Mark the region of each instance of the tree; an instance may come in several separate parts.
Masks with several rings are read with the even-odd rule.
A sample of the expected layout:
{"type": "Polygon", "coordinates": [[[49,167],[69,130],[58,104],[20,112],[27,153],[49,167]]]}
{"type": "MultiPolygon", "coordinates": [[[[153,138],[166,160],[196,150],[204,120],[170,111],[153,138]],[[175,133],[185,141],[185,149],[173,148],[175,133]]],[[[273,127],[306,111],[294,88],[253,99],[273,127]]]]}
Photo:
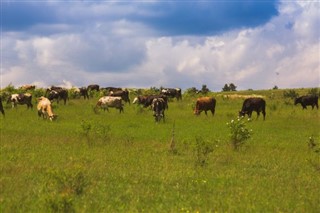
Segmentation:
{"type": "Polygon", "coordinates": [[[236,86],[232,83],[228,84],[230,85],[227,84],[226,83],[222,89],[222,91],[236,91],[236,86]]]}
{"type": "Polygon", "coordinates": [[[236,86],[232,83],[229,84],[230,91],[236,91],[236,86]]]}
{"type": "Polygon", "coordinates": [[[222,91],[226,92],[224,91],[230,91],[230,89],[228,85],[226,83],[222,89],[222,91]]]}
{"type": "Polygon", "coordinates": [[[204,94],[206,94],[211,91],[207,88],[207,86],[206,85],[202,85],[201,93],[204,94]]]}

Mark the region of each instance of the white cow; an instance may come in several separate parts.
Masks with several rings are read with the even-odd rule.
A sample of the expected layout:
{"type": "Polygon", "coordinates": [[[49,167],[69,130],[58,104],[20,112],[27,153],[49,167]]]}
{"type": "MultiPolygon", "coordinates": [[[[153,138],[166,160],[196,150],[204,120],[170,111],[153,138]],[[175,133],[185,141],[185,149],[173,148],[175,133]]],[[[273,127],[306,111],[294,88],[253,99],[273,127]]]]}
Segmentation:
{"type": "Polygon", "coordinates": [[[123,112],[123,106],[122,99],[121,97],[105,96],[103,97],[101,97],[98,101],[95,108],[95,111],[96,113],[98,108],[103,108],[105,110],[109,111],[108,107],[119,109],[120,113],[123,112]]]}
{"type": "Polygon", "coordinates": [[[37,107],[39,117],[43,116],[42,117],[45,119],[45,118],[49,118],[50,121],[52,121],[58,116],[53,113],[51,103],[49,99],[43,96],[38,99],[39,101],[37,107]]]}

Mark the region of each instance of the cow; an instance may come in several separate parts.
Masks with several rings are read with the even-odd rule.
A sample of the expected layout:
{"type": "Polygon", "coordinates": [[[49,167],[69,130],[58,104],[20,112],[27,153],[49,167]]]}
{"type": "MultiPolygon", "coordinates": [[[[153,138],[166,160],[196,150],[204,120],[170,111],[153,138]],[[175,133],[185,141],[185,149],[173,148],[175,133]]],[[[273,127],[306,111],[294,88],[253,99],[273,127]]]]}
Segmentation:
{"type": "Polygon", "coordinates": [[[49,93],[48,98],[51,102],[52,101],[55,99],[57,100],[57,103],[59,103],[59,100],[62,99],[64,100],[64,104],[65,106],[68,98],[68,91],[65,89],[57,89],[55,90],[51,90],[49,93]]]}
{"type": "Polygon", "coordinates": [[[86,87],[82,87],[80,88],[75,88],[75,93],[80,95],[80,97],[83,96],[85,100],[86,99],[89,99],[88,91],[86,87]]]}
{"type": "Polygon", "coordinates": [[[153,116],[155,117],[155,121],[158,122],[161,120],[162,117],[163,121],[164,123],[165,121],[165,116],[164,112],[166,108],[166,104],[163,98],[154,98],[152,101],[151,107],[153,111],[153,116]]]}
{"type": "Polygon", "coordinates": [[[31,108],[31,109],[33,108],[32,99],[32,94],[28,93],[22,93],[18,94],[13,94],[8,98],[7,103],[12,103],[12,108],[16,107],[18,103],[20,105],[26,104],[28,109],[31,108]]]}
{"type": "Polygon", "coordinates": [[[95,90],[98,92],[100,90],[100,86],[96,84],[92,84],[94,85],[88,85],[87,88],[88,91],[95,90]]]}
{"type": "Polygon", "coordinates": [[[0,110],[3,116],[5,116],[5,114],[2,102],[2,98],[0,95],[0,110]]]}
{"type": "Polygon", "coordinates": [[[182,100],[182,98],[181,89],[179,88],[165,88],[161,89],[161,94],[166,95],[168,97],[172,98],[176,98],[178,100],[182,100]]]}
{"type": "Polygon", "coordinates": [[[20,89],[25,91],[30,90],[34,90],[36,86],[34,85],[22,85],[20,88],[20,89]]]}
{"type": "Polygon", "coordinates": [[[64,89],[62,87],[56,86],[50,86],[52,87],[48,87],[46,90],[45,94],[46,98],[50,92],[54,90],[54,91],[64,89]]]}
{"type": "Polygon", "coordinates": [[[105,96],[99,99],[94,109],[95,112],[97,113],[98,108],[104,108],[102,109],[106,110],[106,108],[109,113],[109,107],[119,109],[120,114],[122,111],[123,113],[123,106],[122,99],[121,97],[105,96]]]}
{"type": "Polygon", "coordinates": [[[197,99],[196,104],[194,111],[195,116],[196,115],[200,115],[200,114],[203,110],[207,116],[207,111],[209,111],[210,110],[212,114],[212,117],[215,113],[216,99],[212,97],[201,97],[197,99]]]}
{"type": "Polygon", "coordinates": [[[157,94],[159,95],[153,95],[141,96],[143,95],[138,96],[135,98],[134,99],[133,104],[135,104],[135,103],[143,105],[144,108],[147,108],[145,107],[151,106],[152,102],[155,98],[162,98],[165,102],[165,106],[167,110],[168,108],[168,100],[167,96],[166,96],[162,94],[157,94]]]}
{"type": "Polygon", "coordinates": [[[307,109],[307,107],[305,106],[311,105],[313,110],[315,105],[318,110],[318,96],[314,95],[306,95],[304,96],[303,96],[296,98],[294,104],[296,105],[300,103],[303,109],[307,109]]]}
{"type": "Polygon", "coordinates": [[[111,91],[115,92],[116,91],[121,91],[124,89],[117,87],[105,87],[100,89],[103,90],[101,89],[105,90],[110,93],[111,91]]]}
{"type": "Polygon", "coordinates": [[[37,100],[39,101],[37,105],[38,115],[39,117],[43,117],[43,119],[50,119],[48,120],[52,121],[57,118],[57,117],[58,116],[53,113],[51,103],[49,99],[43,96],[42,96],[37,100]]]}
{"type": "Polygon", "coordinates": [[[266,105],[266,101],[262,98],[248,98],[244,100],[243,105],[241,111],[239,111],[239,115],[240,117],[245,116],[246,113],[250,119],[251,118],[252,112],[255,111],[257,112],[257,118],[259,117],[261,110],[265,121],[266,111],[265,113],[266,105]]]}
{"type": "Polygon", "coordinates": [[[109,96],[117,97],[121,97],[125,102],[130,104],[129,93],[129,92],[126,88],[125,90],[121,90],[111,91],[109,92],[109,96]]]}

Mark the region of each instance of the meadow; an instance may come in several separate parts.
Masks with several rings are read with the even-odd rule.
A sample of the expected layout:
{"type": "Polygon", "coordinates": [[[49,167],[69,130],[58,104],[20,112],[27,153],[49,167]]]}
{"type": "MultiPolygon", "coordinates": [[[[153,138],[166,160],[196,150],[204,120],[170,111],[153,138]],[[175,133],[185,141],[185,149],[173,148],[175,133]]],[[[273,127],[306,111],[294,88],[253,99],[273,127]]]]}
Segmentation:
{"type": "MultiPolygon", "coordinates": [[[[207,116],[203,113],[199,116],[193,115],[193,108],[197,95],[184,95],[182,101],[173,100],[169,102],[169,109],[165,112],[166,122],[155,123],[151,111],[132,104],[125,104],[124,113],[120,114],[116,109],[94,113],[93,108],[99,98],[94,97],[89,100],[71,99],[66,105],[54,103],[54,111],[59,117],[53,122],[38,117],[35,103],[33,110],[28,110],[24,104],[12,109],[4,103],[6,116],[0,116],[1,161],[0,168],[0,212],[320,212],[320,154],[309,147],[310,137],[320,146],[320,110],[309,108],[303,111],[300,105],[294,106],[292,100],[283,98],[283,90],[263,90],[261,91],[248,91],[213,93],[209,94],[217,99],[216,112],[213,117],[209,111],[207,116]],[[264,95],[267,105],[265,121],[254,112],[251,121],[245,125],[252,130],[252,137],[236,150],[230,144],[230,130],[226,124],[236,120],[244,99],[239,98],[231,99],[223,96],[231,94],[253,95],[264,95]]],[[[301,95],[307,93],[307,89],[296,90],[301,95]]]]}

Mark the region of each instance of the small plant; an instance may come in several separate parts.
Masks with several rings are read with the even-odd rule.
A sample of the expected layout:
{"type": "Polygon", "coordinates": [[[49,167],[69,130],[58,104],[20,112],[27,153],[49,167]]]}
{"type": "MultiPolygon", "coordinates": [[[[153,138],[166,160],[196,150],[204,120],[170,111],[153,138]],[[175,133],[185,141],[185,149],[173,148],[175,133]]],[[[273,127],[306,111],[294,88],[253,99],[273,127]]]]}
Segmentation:
{"type": "Polygon", "coordinates": [[[48,208],[51,212],[75,212],[74,205],[73,203],[75,199],[83,194],[84,190],[88,183],[86,178],[82,172],[72,172],[67,173],[64,171],[53,171],[49,173],[49,179],[45,186],[45,190],[48,195],[46,199],[46,204],[48,208]]]}
{"type": "Polygon", "coordinates": [[[243,116],[235,120],[231,120],[231,122],[226,124],[230,130],[230,136],[231,144],[234,150],[238,150],[247,140],[251,138],[252,132],[252,130],[247,128],[247,123],[251,121],[251,119],[245,120],[243,116]]]}
{"type": "Polygon", "coordinates": [[[93,126],[93,130],[94,134],[98,137],[104,142],[106,142],[110,140],[110,131],[111,129],[109,125],[108,125],[97,124],[93,126]]]}
{"type": "Polygon", "coordinates": [[[84,120],[82,120],[81,125],[82,132],[87,141],[88,145],[90,145],[90,134],[89,134],[92,128],[91,122],[90,124],[88,121],[84,120]]]}
{"type": "Polygon", "coordinates": [[[284,91],[283,93],[283,97],[286,98],[291,98],[293,100],[299,96],[299,95],[296,91],[291,89],[292,90],[284,91]]]}
{"type": "Polygon", "coordinates": [[[320,163],[319,159],[320,155],[319,156],[320,152],[320,148],[318,143],[316,143],[314,136],[310,136],[308,142],[308,147],[309,147],[311,151],[312,151],[319,155],[315,158],[319,158],[315,162],[310,159],[308,160],[311,165],[318,171],[320,172],[320,163]]]}
{"type": "Polygon", "coordinates": [[[208,158],[210,153],[212,153],[214,150],[214,144],[210,143],[211,142],[206,141],[202,138],[197,136],[195,145],[196,163],[195,161],[196,166],[200,166],[202,167],[206,165],[207,165],[208,158]]]}

